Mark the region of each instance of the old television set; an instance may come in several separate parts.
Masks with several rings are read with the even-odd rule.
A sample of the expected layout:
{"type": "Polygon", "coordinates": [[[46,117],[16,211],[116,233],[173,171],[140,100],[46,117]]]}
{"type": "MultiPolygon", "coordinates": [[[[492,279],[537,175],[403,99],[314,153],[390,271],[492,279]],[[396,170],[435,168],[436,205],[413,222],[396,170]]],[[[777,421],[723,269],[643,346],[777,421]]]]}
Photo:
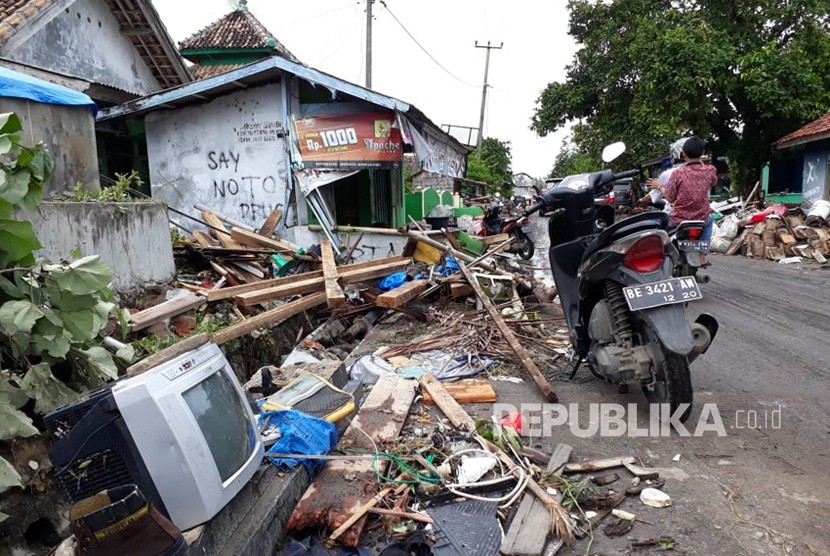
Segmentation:
{"type": "Polygon", "coordinates": [[[53,443],[50,454],[57,476],[71,499],[76,501],[111,487],[131,483],[137,484],[145,495],[183,531],[212,518],[238,493],[255,472],[263,457],[263,446],[254,416],[243,391],[229,363],[215,344],[208,343],[139,375],[119,380],[47,415],[44,421],[53,443]]]}

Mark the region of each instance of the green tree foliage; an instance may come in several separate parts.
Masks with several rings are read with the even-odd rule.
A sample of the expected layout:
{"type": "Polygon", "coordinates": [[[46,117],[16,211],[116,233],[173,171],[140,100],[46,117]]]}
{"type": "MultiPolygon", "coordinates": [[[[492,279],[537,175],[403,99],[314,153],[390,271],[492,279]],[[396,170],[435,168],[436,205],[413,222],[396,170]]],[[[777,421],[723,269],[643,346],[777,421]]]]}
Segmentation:
{"type": "Polygon", "coordinates": [[[564,177],[575,174],[594,172],[601,168],[601,161],[599,156],[588,153],[581,150],[575,145],[568,141],[563,141],[548,178],[564,177]]]}
{"type": "MultiPolygon", "coordinates": [[[[115,306],[112,302],[112,270],[96,255],[53,264],[43,259],[36,260],[33,253],[41,247],[30,222],[10,219],[15,209],[33,210],[42,201],[42,190],[52,171],[52,158],[42,144],[30,148],[20,144],[21,123],[15,114],[0,114],[0,441],[39,434],[27,411],[43,414],[77,398],[81,392],[117,377],[118,369],[111,354],[98,345],[115,306]],[[60,379],[52,372],[59,367],[65,371],[60,379]]],[[[20,477],[12,465],[0,457],[0,493],[13,486],[20,486],[20,477]]],[[[129,346],[117,355],[126,361],[133,357],[129,346]]],[[[127,314],[116,312],[124,325],[127,314]]]]}
{"type": "Polygon", "coordinates": [[[538,99],[531,128],[543,136],[570,121],[585,123],[573,138],[581,152],[598,153],[603,145],[619,139],[625,141],[634,160],[643,160],[664,154],[672,140],[692,132],[711,141],[714,156],[726,155],[732,160],[736,179],[744,188],[753,185],[763,163],[771,157],[770,143],[830,110],[830,4],[825,0],[742,0],[630,0],[611,2],[570,0],[569,32],[581,46],[567,70],[565,82],[551,82],[538,99]]]}
{"type": "Polygon", "coordinates": [[[466,177],[469,179],[489,183],[488,193],[500,192],[508,196],[512,189],[511,150],[509,141],[503,141],[493,138],[484,138],[482,143],[481,153],[474,152],[468,156],[466,177]],[[505,187],[505,183],[510,184],[505,187]]]}

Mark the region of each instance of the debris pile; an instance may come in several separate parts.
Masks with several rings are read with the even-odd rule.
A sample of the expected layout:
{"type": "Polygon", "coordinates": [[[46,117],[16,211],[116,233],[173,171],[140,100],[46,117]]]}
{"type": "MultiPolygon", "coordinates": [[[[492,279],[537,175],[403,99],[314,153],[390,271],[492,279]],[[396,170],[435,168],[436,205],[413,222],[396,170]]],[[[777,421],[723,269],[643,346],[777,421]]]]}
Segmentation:
{"type": "Polygon", "coordinates": [[[783,205],[776,205],[762,211],[740,212],[728,215],[719,224],[711,245],[712,251],[732,255],[740,254],[747,257],[780,261],[788,261],[795,257],[814,260],[821,264],[825,263],[830,255],[830,226],[825,219],[814,215],[805,215],[800,208],[790,209],[783,205]]]}

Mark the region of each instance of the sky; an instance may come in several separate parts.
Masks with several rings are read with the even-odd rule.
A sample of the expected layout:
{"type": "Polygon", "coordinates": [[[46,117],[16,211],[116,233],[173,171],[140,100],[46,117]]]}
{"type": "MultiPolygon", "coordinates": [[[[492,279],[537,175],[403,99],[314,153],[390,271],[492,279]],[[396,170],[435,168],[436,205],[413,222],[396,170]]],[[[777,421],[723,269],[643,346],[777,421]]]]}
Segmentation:
{"type": "MultiPolygon", "coordinates": [[[[513,172],[539,177],[548,176],[567,130],[562,128],[542,139],[529,129],[537,97],[549,82],[564,80],[566,65],[572,61],[576,47],[567,31],[567,0],[382,0],[373,3],[372,62],[372,89],[414,105],[437,125],[450,124],[477,128],[480,114],[486,50],[474,44],[504,45],[500,50],[491,49],[484,136],[510,142],[513,172]]],[[[249,0],[248,8],[302,63],[350,82],[365,85],[366,0],[309,0],[303,1],[249,0]]],[[[236,8],[233,0],[201,0],[197,2],[177,0],[152,0],[171,36],[177,43],[236,8]]]]}

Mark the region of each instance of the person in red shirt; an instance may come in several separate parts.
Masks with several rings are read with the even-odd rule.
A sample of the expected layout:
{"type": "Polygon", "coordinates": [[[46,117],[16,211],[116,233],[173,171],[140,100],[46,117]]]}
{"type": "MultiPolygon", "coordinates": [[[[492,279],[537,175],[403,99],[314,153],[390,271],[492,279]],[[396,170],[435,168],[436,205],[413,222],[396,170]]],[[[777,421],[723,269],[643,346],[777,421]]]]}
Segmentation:
{"type": "Polygon", "coordinates": [[[697,220],[708,221],[710,212],[709,190],[717,184],[717,173],[714,166],[703,163],[701,159],[705,148],[705,141],[697,137],[691,137],[683,145],[682,156],[686,166],[674,170],[666,186],[658,186],[664,196],[673,206],[671,216],[672,223],[676,225],[683,221],[690,220],[697,220]]]}

